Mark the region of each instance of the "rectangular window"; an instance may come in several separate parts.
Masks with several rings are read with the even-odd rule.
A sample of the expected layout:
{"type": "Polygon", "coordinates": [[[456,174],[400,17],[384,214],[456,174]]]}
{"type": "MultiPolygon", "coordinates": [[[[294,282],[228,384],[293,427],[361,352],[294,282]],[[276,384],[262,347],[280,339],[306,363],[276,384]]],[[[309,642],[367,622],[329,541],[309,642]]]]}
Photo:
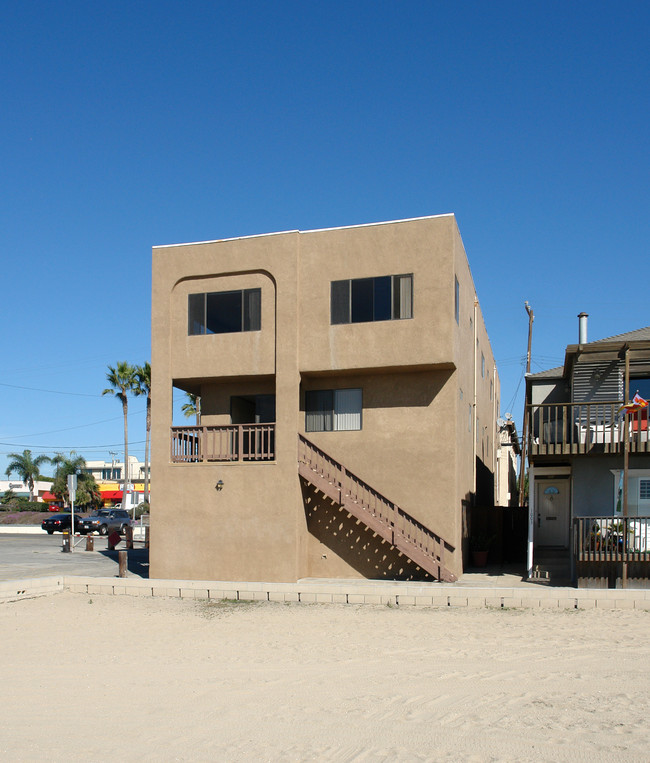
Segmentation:
{"type": "Polygon", "coordinates": [[[362,389],[340,389],[338,390],[321,390],[307,391],[305,395],[305,428],[307,432],[326,431],[343,431],[362,430],[362,389]]]}
{"type": "Polygon", "coordinates": [[[455,277],[455,319],[457,324],[459,324],[460,305],[459,290],[459,282],[457,277],[455,277]]]}
{"type": "Polygon", "coordinates": [[[481,353],[481,375],[483,379],[485,376],[485,358],[483,353],[481,353]]]}
{"type": "Polygon", "coordinates": [[[342,324],[407,319],[413,317],[413,274],[388,276],[335,281],[331,282],[331,321],[333,325],[342,324]]]}
{"type": "Polygon", "coordinates": [[[650,500],[650,479],[644,479],[642,477],[639,481],[639,500],[650,500]]]}
{"type": "Polygon", "coordinates": [[[232,333],[247,331],[258,331],[261,327],[261,288],[199,294],[189,294],[188,299],[188,335],[194,335],[232,333]]]}

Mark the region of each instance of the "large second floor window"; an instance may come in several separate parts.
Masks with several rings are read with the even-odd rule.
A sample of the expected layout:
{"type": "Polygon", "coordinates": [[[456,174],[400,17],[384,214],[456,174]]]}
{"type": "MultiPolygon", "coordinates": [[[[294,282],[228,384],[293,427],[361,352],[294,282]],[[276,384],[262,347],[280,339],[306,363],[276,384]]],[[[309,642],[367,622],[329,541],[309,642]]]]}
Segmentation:
{"type": "Polygon", "coordinates": [[[341,324],[404,319],[413,318],[413,274],[331,281],[331,324],[341,324]]]}
{"type": "Polygon", "coordinates": [[[247,331],[258,331],[261,327],[261,288],[197,294],[190,294],[188,298],[188,335],[232,333],[247,331]]]}

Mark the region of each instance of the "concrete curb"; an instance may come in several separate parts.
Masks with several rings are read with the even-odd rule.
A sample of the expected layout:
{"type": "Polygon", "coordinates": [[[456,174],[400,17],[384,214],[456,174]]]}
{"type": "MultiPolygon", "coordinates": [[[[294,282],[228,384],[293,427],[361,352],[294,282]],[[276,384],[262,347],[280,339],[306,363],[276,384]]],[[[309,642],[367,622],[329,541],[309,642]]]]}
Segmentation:
{"type": "Polygon", "coordinates": [[[44,532],[40,525],[0,525],[0,534],[43,534],[44,532]]]}
{"type": "MultiPolygon", "coordinates": [[[[36,534],[43,535],[45,534],[40,525],[0,525],[0,534],[36,534]]],[[[143,540],[145,536],[145,528],[138,526],[134,528],[134,539],[143,540]]],[[[86,537],[76,532],[75,538],[86,537]]],[[[93,537],[102,537],[96,535],[93,537]]]]}
{"type": "Polygon", "coordinates": [[[650,610],[650,590],[583,589],[563,588],[455,588],[451,585],[399,583],[378,581],[363,581],[275,583],[223,581],[200,581],[129,578],[100,578],[80,576],[54,576],[50,577],[0,582],[0,602],[15,600],[64,591],[85,594],[100,594],[193,599],[311,603],[374,604],[398,607],[529,609],[627,609],[650,610]]]}

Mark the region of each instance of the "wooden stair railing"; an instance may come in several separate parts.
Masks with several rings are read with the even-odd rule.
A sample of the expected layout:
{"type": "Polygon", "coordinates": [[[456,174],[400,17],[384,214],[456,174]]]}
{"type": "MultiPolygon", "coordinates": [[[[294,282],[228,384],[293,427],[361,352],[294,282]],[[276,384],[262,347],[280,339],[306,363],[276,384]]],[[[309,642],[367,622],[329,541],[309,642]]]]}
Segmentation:
{"type": "Polygon", "coordinates": [[[349,513],[439,581],[453,582],[458,578],[444,565],[445,549],[454,550],[452,546],[360,479],[301,435],[299,435],[298,463],[300,476],[342,507],[349,513]]]}

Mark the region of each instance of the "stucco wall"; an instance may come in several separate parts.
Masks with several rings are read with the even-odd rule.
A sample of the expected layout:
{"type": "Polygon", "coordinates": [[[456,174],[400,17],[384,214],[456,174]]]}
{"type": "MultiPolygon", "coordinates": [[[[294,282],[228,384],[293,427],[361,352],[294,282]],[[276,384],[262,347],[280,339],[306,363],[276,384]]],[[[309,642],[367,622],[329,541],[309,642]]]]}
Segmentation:
{"type": "MultiPolygon", "coordinates": [[[[330,553],[323,553],[313,502],[310,509],[297,472],[297,434],[304,431],[304,393],[306,389],[363,388],[363,427],[361,431],[308,433],[309,439],[458,549],[448,566],[461,573],[462,501],[472,497],[475,453],[493,469],[498,380],[480,309],[474,307],[474,288],[454,218],[449,216],[329,231],[297,232],[154,249],[152,323],[152,527],[151,572],[157,577],[292,580],[309,575],[342,576],[369,575],[386,549],[373,550],[370,560],[346,553],[333,539],[330,553]],[[173,384],[203,395],[203,424],[229,424],[231,395],[276,394],[275,463],[214,463],[170,464],[170,434],[173,384]],[[413,319],[331,326],[330,317],[330,281],[413,273],[413,319]],[[261,331],[203,336],[187,336],[187,294],[258,287],[262,289],[261,331]],[[454,277],[460,282],[461,316],[457,324],[454,314],[454,277]],[[478,435],[468,413],[474,406],[481,427],[478,435]],[[473,379],[483,352],[486,373],[473,379]],[[219,479],[225,484],[221,493],[214,488],[219,479]]],[[[396,569],[400,559],[380,564],[381,570],[396,569]]]]}

